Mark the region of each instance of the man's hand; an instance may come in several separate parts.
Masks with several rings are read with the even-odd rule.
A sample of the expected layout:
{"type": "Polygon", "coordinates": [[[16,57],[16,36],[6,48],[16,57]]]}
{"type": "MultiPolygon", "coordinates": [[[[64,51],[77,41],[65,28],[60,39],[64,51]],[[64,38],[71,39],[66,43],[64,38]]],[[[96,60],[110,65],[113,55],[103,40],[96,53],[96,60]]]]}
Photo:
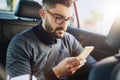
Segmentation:
{"type": "Polygon", "coordinates": [[[80,59],[77,57],[68,57],[70,58],[66,58],[61,61],[58,65],[53,68],[53,71],[57,77],[58,78],[68,76],[74,74],[76,71],[77,70],[85,64],[86,60],[87,59],[80,59]]]}

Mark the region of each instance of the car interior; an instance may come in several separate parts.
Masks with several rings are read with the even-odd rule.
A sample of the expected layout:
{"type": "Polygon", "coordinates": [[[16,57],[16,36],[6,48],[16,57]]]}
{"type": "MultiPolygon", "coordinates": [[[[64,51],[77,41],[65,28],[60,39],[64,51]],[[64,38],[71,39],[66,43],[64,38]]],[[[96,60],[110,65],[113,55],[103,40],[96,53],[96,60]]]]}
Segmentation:
{"type": "MultiPolygon", "coordinates": [[[[120,69],[120,62],[119,64],[120,60],[120,54],[116,54],[115,56],[111,56],[103,59],[98,62],[94,68],[95,69],[92,69],[90,74],[89,76],[89,80],[120,80],[120,76],[119,78],[120,74],[120,71],[119,73],[120,69]],[[103,73],[104,70],[104,75],[103,73]]],[[[120,27],[119,29],[120,25],[120,22],[119,24],[120,18],[119,14],[117,15],[112,27],[111,28],[111,29],[106,39],[106,43],[109,44],[109,45],[117,48],[120,49],[120,41],[119,43],[120,39],[120,35],[119,37],[120,31],[120,27]]]]}
{"type": "MultiPolygon", "coordinates": [[[[4,75],[5,75],[5,69],[6,55],[6,51],[10,41],[14,35],[18,34],[19,33],[27,28],[32,27],[38,24],[40,20],[39,12],[38,12],[41,7],[41,5],[34,1],[21,0],[14,14],[10,14],[6,13],[2,14],[1,12],[0,17],[0,65],[2,68],[4,75]],[[4,16],[8,18],[3,18],[4,16]]],[[[116,54],[117,52],[118,54],[118,48],[114,47],[109,44],[110,43],[106,41],[106,36],[105,36],[98,34],[82,30],[77,28],[71,27],[69,26],[67,30],[70,34],[74,35],[77,40],[81,43],[83,47],[88,46],[93,46],[96,48],[92,51],[91,56],[92,56],[98,61],[106,57],[108,57],[116,54]]],[[[3,76],[4,79],[6,77],[4,76],[3,76]]],[[[113,30],[112,28],[111,30],[113,30]]],[[[1,78],[0,80],[2,80],[1,78]]]]}

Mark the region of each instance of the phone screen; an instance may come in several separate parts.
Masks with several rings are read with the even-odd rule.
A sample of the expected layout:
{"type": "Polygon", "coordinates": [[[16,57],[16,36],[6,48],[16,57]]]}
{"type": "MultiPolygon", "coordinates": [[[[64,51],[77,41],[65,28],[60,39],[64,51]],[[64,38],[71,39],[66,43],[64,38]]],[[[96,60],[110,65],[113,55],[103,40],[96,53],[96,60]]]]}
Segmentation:
{"type": "Polygon", "coordinates": [[[94,47],[95,46],[87,46],[83,49],[82,53],[81,53],[77,56],[80,58],[84,58],[84,59],[93,51],[94,47]]]}

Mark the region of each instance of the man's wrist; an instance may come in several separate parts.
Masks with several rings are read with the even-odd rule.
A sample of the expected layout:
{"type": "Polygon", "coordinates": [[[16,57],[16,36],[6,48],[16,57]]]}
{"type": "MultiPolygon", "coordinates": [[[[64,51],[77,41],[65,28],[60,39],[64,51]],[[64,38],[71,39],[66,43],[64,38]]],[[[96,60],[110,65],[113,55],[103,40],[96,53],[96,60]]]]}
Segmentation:
{"type": "Polygon", "coordinates": [[[52,69],[57,78],[60,78],[60,75],[56,67],[55,67],[52,69]]]}

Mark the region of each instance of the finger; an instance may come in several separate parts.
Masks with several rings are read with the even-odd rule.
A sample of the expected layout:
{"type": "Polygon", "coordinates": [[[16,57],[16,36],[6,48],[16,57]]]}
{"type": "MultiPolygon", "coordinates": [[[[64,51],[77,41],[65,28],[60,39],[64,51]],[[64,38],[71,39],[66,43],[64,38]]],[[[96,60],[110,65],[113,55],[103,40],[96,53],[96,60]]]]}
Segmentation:
{"type": "Polygon", "coordinates": [[[69,69],[70,69],[72,74],[73,73],[75,72],[81,67],[85,64],[86,60],[87,59],[82,59],[84,60],[78,61],[73,62],[73,66],[72,64],[69,69]]]}
{"type": "Polygon", "coordinates": [[[84,65],[85,65],[86,61],[86,59],[82,59],[84,60],[79,61],[79,63],[77,63],[75,67],[78,69],[84,65]]]}
{"type": "Polygon", "coordinates": [[[75,69],[75,71],[81,67],[79,66],[81,66],[79,61],[75,62],[74,62],[70,65],[69,66],[69,70],[70,68],[73,72],[75,69]],[[74,64],[73,65],[73,63],[74,63],[74,64]]]}
{"type": "Polygon", "coordinates": [[[73,74],[80,68],[78,67],[72,67],[71,69],[71,73],[73,74]]]}
{"type": "Polygon", "coordinates": [[[71,66],[74,67],[78,67],[80,65],[80,61],[75,61],[71,63],[71,66]]]}
{"type": "Polygon", "coordinates": [[[70,57],[65,59],[68,61],[66,62],[71,63],[77,61],[78,61],[77,57],[70,57]]]}
{"type": "Polygon", "coordinates": [[[86,63],[86,59],[84,59],[80,61],[80,65],[84,65],[86,63]]]}

